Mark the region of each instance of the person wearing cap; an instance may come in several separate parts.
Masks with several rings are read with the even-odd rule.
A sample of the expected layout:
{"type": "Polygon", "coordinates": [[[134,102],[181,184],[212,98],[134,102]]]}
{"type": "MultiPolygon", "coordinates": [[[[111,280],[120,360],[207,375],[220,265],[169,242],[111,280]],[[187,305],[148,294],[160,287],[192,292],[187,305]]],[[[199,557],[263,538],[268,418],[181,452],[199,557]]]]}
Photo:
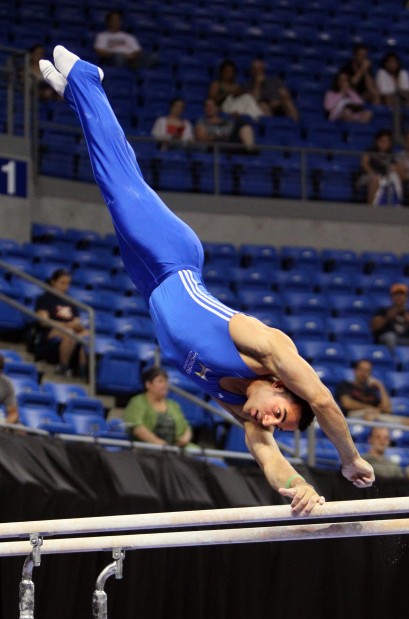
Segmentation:
{"type": "Polygon", "coordinates": [[[390,288],[390,292],[392,303],[389,307],[378,308],[372,319],[371,326],[376,343],[385,345],[393,352],[396,346],[409,346],[409,309],[407,305],[408,297],[408,286],[403,283],[394,283],[390,288]]]}

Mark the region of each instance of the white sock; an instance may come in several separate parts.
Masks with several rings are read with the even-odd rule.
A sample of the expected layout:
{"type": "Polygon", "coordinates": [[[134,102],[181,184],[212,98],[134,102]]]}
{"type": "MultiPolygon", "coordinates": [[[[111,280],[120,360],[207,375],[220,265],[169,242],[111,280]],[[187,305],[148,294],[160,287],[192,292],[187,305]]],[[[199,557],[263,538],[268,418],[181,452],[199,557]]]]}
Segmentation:
{"type": "Polygon", "coordinates": [[[53,53],[54,61],[56,67],[61,74],[66,78],[74,65],[79,59],[78,56],[68,51],[67,49],[60,45],[57,45],[54,49],[53,53]]]}
{"type": "MultiPolygon", "coordinates": [[[[54,61],[56,67],[65,78],[67,78],[72,68],[77,61],[80,60],[79,56],[71,52],[62,46],[58,44],[54,49],[53,53],[54,61]]],[[[104,76],[103,72],[99,67],[98,70],[101,83],[104,76]]]]}
{"type": "Polygon", "coordinates": [[[39,60],[39,67],[43,75],[46,82],[61,96],[63,96],[65,89],[67,85],[67,80],[56,70],[54,66],[50,61],[44,60],[39,60]]]}

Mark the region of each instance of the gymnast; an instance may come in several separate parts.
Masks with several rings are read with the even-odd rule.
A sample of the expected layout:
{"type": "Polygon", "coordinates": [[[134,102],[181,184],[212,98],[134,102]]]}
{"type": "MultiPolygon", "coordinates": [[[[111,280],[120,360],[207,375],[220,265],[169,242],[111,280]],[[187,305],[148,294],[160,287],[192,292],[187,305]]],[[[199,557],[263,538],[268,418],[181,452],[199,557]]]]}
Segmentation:
{"type": "Polygon", "coordinates": [[[231,309],[209,294],[202,281],[203,251],[200,241],[192,230],[171,212],[144,180],[133,150],[129,144],[112,110],[101,84],[104,72],[59,45],[54,50],[54,65],[46,60],[40,60],[40,68],[45,79],[68,103],[78,115],[87,143],[95,178],[111,215],[125,267],[133,282],[148,304],[159,345],[165,358],[213,398],[243,424],[247,447],[262,469],[269,484],[281,494],[290,498],[294,514],[308,514],[317,503],[322,504],[325,500],[292,466],[281,453],[273,437],[274,430],[292,431],[305,429],[315,416],[324,432],[335,446],[340,456],[343,475],[358,488],[370,487],[375,479],[371,465],[361,458],[353,442],[343,415],[331,394],[308,363],[300,357],[292,340],[280,330],[268,327],[255,318],[231,309]]]}

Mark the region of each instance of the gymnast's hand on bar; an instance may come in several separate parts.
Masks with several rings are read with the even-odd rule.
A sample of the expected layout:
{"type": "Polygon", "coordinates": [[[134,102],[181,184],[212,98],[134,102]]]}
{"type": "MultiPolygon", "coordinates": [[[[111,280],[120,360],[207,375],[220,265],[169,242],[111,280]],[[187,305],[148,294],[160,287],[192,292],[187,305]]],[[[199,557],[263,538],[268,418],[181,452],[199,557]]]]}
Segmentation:
{"type": "Polygon", "coordinates": [[[297,480],[297,484],[290,488],[279,488],[279,493],[282,495],[292,499],[291,506],[294,515],[300,515],[305,516],[309,514],[317,504],[321,505],[325,503],[325,498],[318,495],[313,486],[312,486],[303,480],[297,480]]]}
{"type": "Polygon", "coordinates": [[[342,466],[342,474],[358,488],[363,488],[371,486],[375,480],[375,477],[373,468],[370,464],[360,457],[358,457],[351,463],[342,466]]]}

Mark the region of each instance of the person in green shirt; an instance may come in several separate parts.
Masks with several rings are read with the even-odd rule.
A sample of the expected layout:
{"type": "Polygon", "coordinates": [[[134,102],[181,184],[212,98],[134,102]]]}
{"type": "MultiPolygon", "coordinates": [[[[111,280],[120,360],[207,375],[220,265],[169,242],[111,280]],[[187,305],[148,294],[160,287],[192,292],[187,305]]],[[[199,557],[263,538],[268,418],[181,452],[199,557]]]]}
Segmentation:
{"type": "Polygon", "coordinates": [[[183,448],[191,441],[192,435],[191,429],[179,405],[176,401],[167,398],[169,388],[167,372],[160,367],[152,367],[144,372],[142,376],[145,392],[130,398],[124,412],[124,420],[128,425],[132,437],[140,441],[161,445],[175,445],[183,448]]]}

